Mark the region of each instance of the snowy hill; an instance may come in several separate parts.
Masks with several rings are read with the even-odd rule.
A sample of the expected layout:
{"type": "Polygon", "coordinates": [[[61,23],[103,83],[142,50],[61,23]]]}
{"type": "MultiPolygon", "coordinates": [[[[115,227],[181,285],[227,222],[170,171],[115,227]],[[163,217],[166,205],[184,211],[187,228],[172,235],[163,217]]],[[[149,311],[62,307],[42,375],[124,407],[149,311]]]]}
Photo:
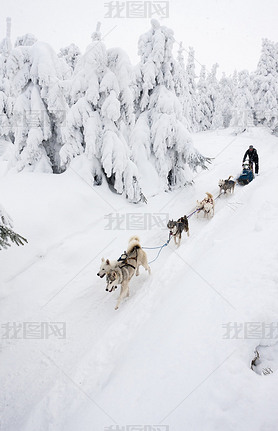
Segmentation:
{"type": "MultiPolygon", "coordinates": [[[[210,169],[196,175],[194,185],[171,193],[162,193],[149,199],[148,205],[134,205],[109,190],[108,186],[91,187],[90,179],[81,173],[77,164],[60,175],[32,173],[6,173],[5,156],[0,163],[1,187],[1,203],[12,216],[16,230],[28,239],[28,244],[1,252],[1,356],[0,387],[1,431],[49,431],[157,430],[159,423],[169,427],[170,431],[198,430],[211,431],[276,431],[278,418],[276,405],[278,380],[277,332],[266,340],[261,339],[262,328],[278,320],[278,273],[277,268],[278,246],[277,236],[278,198],[276,187],[278,180],[278,141],[264,128],[252,128],[248,132],[234,137],[230,129],[218,132],[204,132],[193,135],[193,143],[201,153],[214,159],[210,169]],[[96,276],[102,257],[115,259],[126,249],[129,236],[139,234],[143,246],[152,247],[164,244],[168,236],[167,230],[154,221],[166,221],[193,212],[197,200],[202,199],[207,191],[217,196],[219,179],[239,175],[243,154],[250,144],[257,148],[260,159],[260,175],[246,187],[236,186],[234,195],[222,196],[216,201],[215,216],[210,220],[194,215],[189,219],[190,237],[184,236],[178,250],[172,241],[151,265],[151,277],[143,270],[130,282],[130,297],[123,302],[118,311],[113,310],[119,292],[105,293],[105,281],[96,276]],[[265,344],[264,363],[274,371],[269,375],[259,375],[250,369],[255,347],[265,344]],[[38,336],[42,327],[52,328],[54,332],[38,336]],[[66,330],[66,334],[55,332],[58,326],[66,330]],[[229,321],[234,325],[227,338],[229,321]],[[239,332],[236,338],[234,321],[239,332]]],[[[148,250],[149,261],[156,257],[157,250],[148,250]]]]}

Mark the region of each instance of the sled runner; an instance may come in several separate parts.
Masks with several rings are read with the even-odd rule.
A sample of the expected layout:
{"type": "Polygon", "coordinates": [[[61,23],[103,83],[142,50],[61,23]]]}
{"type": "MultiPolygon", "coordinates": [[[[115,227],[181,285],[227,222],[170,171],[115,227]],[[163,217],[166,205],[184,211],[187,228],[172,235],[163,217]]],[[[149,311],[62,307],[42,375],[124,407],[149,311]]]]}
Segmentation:
{"type": "Polygon", "coordinates": [[[243,170],[241,174],[237,179],[238,184],[242,185],[246,185],[250,183],[254,178],[254,174],[252,169],[249,165],[249,163],[245,163],[241,166],[243,166],[243,170]]]}

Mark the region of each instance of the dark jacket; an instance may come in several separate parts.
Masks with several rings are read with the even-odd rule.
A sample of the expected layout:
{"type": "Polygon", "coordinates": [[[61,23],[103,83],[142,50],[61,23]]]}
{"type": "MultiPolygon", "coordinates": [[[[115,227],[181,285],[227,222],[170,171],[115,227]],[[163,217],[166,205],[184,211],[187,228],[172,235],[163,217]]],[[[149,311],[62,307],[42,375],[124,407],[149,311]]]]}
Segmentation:
{"type": "Polygon", "coordinates": [[[252,170],[250,169],[246,169],[244,168],[242,173],[238,179],[239,184],[247,184],[253,180],[254,179],[254,175],[252,170]]]}
{"type": "Polygon", "coordinates": [[[248,149],[245,153],[244,155],[243,162],[246,160],[247,156],[248,156],[250,164],[251,162],[258,163],[259,160],[257,151],[254,147],[252,150],[248,149]]]}

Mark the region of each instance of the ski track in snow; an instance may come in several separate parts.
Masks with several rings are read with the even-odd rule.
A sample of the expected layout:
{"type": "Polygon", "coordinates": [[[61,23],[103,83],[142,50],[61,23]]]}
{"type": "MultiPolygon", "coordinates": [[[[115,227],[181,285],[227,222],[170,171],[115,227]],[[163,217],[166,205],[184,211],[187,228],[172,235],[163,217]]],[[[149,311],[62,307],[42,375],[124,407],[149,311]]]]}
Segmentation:
{"type": "MultiPolygon", "coordinates": [[[[153,197],[147,206],[134,207],[102,187],[103,196],[121,213],[167,213],[174,219],[193,211],[196,200],[202,200],[206,191],[218,194],[217,180],[239,173],[244,152],[251,142],[258,149],[261,167],[260,175],[247,187],[236,186],[234,195],[221,196],[216,202],[215,215],[210,221],[194,214],[189,220],[190,238],[184,235],[179,250],[172,240],[151,266],[151,277],[140,267],[140,277],[134,277],[130,284],[130,297],[123,301],[118,311],[113,310],[120,290],[109,294],[105,290],[105,280],[96,277],[101,257],[117,258],[125,248],[131,234],[139,234],[143,246],[150,247],[164,244],[169,232],[158,228],[152,231],[105,230],[104,215],[109,213],[106,203],[74,176],[27,175],[2,176],[3,191],[1,202],[14,218],[16,230],[28,237],[29,244],[3,253],[2,291],[1,296],[2,322],[67,322],[67,339],[52,338],[41,340],[2,339],[1,353],[3,366],[1,370],[1,429],[6,431],[61,430],[74,431],[101,430],[115,422],[123,426],[130,424],[168,424],[171,431],[196,430],[242,430],[275,431],[278,417],[275,400],[278,374],[261,377],[249,369],[259,339],[223,339],[224,330],[221,326],[228,322],[277,321],[277,286],[278,276],[276,265],[278,254],[276,225],[278,204],[273,184],[277,184],[277,140],[262,129],[253,130],[234,139],[231,130],[194,135],[196,145],[202,153],[215,158],[209,170],[196,174],[194,186],[153,197]],[[39,202],[41,188],[45,191],[41,198],[48,202],[39,202]],[[19,181],[24,185],[18,192],[19,181]]],[[[159,250],[146,250],[151,261],[159,250]]]]}

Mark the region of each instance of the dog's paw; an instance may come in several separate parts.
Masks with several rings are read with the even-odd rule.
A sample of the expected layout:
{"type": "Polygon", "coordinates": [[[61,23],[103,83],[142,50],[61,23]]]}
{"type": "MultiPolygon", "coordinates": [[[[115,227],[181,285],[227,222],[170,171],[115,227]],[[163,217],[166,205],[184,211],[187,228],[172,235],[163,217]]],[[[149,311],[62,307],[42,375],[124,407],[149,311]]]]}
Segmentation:
{"type": "Polygon", "coordinates": [[[119,307],[117,306],[116,305],[115,310],[118,310],[119,307]]]}

